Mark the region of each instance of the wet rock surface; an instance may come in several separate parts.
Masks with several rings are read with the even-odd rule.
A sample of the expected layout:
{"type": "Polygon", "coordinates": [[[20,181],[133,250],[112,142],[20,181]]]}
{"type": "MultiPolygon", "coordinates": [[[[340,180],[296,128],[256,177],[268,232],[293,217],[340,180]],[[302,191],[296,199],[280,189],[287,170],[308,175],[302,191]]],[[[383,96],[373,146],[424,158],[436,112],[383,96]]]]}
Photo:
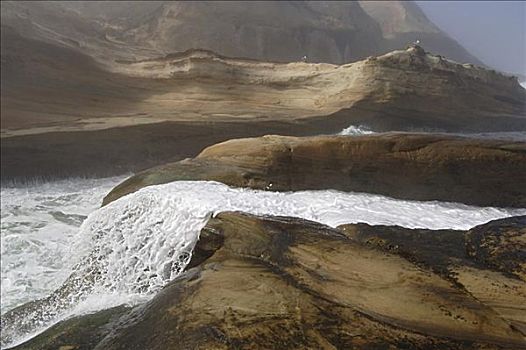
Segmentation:
{"type": "MultiPolygon", "coordinates": [[[[203,230],[192,261],[186,272],[166,287],[149,302],[129,310],[121,309],[109,310],[64,321],[16,349],[240,349],[366,349],[393,348],[416,349],[469,349],[526,348],[526,309],[525,281],[501,273],[498,268],[489,268],[471,257],[464,247],[464,242],[471,233],[449,230],[431,231],[359,224],[342,226],[335,229],[314,222],[288,217],[259,217],[237,212],[224,212],[211,219],[203,230]]],[[[515,226],[518,236],[525,236],[523,218],[511,218],[480,226],[476,230],[515,226]]]]}
{"type": "Polygon", "coordinates": [[[478,226],[468,231],[466,238],[466,249],[469,257],[481,263],[504,273],[508,273],[526,281],[526,216],[521,216],[511,219],[506,219],[493,221],[485,225],[478,226]]]}
{"type": "Polygon", "coordinates": [[[281,191],[329,189],[375,193],[402,199],[452,201],[481,206],[526,207],[526,188],[519,186],[526,172],[526,143],[520,142],[484,140],[438,135],[391,133],[356,137],[346,136],[291,137],[275,136],[230,140],[207,148],[196,157],[150,169],[131,177],[115,188],[104,198],[104,204],[146,186],[181,180],[201,180],[218,181],[232,186],[281,191]]]}
{"type": "Polygon", "coordinates": [[[21,349],[48,349],[71,350],[89,350],[94,349],[97,345],[108,333],[115,326],[115,322],[131,309],[122,305],[117,307],[100,311],[96,313],[72,318],[54,325],[43,333],[31,339],[28,343],[15,347],[21,349]]]}

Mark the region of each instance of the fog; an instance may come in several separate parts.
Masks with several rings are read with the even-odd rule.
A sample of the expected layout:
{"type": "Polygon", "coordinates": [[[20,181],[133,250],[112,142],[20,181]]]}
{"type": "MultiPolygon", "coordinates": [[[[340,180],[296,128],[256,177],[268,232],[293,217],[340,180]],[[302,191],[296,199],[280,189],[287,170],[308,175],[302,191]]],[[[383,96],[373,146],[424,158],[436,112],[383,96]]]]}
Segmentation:
{"type": "Polygon", "coordinates": [[[526,3],[521,1],[416,1],[428,18],[462,45],[471,53],[488,65],[498,70],[517,74],[526,75],[526,3]]]}

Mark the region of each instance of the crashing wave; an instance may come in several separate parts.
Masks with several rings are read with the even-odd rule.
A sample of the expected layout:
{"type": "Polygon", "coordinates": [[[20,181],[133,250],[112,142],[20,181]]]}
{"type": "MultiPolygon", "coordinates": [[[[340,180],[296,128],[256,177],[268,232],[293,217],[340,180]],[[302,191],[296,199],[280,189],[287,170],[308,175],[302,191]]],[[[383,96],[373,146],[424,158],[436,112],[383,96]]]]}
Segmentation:
{"type": "Polygon", "coordinates": [[[123,177],[98,179],[72,179],[49,182],[37,182],[21,186],[13,184],[8,187],[1,187],[1,255],[1,302],[0,307],[2,312],[29,301],[44,297],[51,291],[59,287],[70,274],[72,265],[68,247],[71,240],[86,217],[99,207],[103,196],[117,184],[122,181],[123,177]]]}
{"type": "Polygon", "coordinates": [[[93,311],[124,303],[132,304],[146,300],[181,273],[190,259],[192,250],[202,229],[210,217],[221,211],[242,211],[258,215],[294,216],[323,223],[333,227],[346,223],[364,222],[375,225],[397,225],[413,228],[446,229],[467,229],[490,220],[513,215],[526,214],[525,209],[482,208],[453,203],[406,201],[393,199],[378,195],[332,191],[307,191],[283,193],[234,188],[215,182],[194,182],[188,181],[147,187],[117,200],[89,215],[71,241],[73,250],[79,256],[73,273],[60,289],[30,307],[7,313],[2,326],[2,344],[16,343],[62,319],[71,315],[93,311]]]}

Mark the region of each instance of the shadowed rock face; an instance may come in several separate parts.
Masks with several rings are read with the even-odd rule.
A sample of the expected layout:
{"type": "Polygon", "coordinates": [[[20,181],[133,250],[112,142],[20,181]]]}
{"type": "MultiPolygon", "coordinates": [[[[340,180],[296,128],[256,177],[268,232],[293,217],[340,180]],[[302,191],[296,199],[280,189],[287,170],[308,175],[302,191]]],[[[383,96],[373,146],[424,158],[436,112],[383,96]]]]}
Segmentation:
{"type": "Polygon", "coordinates": [[[368,15],[374,19],[380,26],[384,40],[385,49],[400,47],[414,41],[419,40],[425,48],[449,57],[455,61],[481,64],[481,62],[470,54],[458,43],[443,32],[428,19],[418,5],[411,1],[375,1],[368,0],[364,1],[360,1],[360,5],[368,15]]]}
{"type": "Polygon", "coordinates": [[[112,190],[104,200],[106,204],[126,194],[147,186],[181,180],[203,180],[218,181],[232,186],[281,191],[320,189],[330,189],[376,193],[404,199],[453,201],[483,206],[526,207],[526,193],[523,186],[518,186],[526,173],[526,145],[520,142],[490,141],[419,134],[380,134],[371,136],[350,137],[342,136],[324,136],[299,138],[275,136],[267,136],[260,138],[232,140],[209,147],[194,158],[150,169],[133,176],[112,190]]]}
{"type": "MultiPolygon", "coordinates": [[[[463,349],[526,348],[525,281],[507,277],[496,269],[488,269],[463,251],[465,232],[416,230],[393,227],[360,225],[343,225],[340,231],[314,222],[284,217],[261,217],[231,212],[221,214],[210,220],[203,230],[188,270],[147,303],[131,310],[121,309],[109,310],[64,321],[16,349],[55,349],[61,347],[72,349],[348,349],[406,348],[411,349],[463,349]]],[[[492,226],[508,226],[520,219],[493,221],[492,226]]],[[[484,231],[485,224],[476,228],[484,231]]]]}

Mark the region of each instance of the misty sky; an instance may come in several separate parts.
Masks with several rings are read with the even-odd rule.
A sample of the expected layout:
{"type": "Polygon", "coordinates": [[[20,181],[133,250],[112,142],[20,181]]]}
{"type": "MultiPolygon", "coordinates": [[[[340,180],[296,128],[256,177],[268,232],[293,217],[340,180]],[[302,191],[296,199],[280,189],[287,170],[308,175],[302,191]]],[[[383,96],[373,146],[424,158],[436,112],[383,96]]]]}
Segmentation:
{"type": "Polygon", "coordinates": [[[426,14],[429,19],[456,40],[470,52],[488,65],[502,71],[526,75],[526,2],[518,1],[415,1],[426,14]]]}

